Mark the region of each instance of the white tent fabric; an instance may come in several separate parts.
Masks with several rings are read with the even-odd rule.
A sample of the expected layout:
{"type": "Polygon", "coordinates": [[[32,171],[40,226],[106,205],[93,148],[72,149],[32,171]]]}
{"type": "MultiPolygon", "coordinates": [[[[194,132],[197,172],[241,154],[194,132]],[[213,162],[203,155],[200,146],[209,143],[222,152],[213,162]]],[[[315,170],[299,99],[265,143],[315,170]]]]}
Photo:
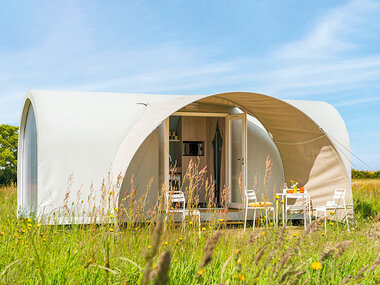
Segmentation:
{"type": "MultiPolygon", "coordinates": [[[[323,165],[326,157],[334,157],[335,163],[329,160],[340,179],[338,184],[351,192],[349,175],[348,162],[342,160],[342,154],[339,149],[320,127],[324,128],[327,132],[342,135],[335,137],[349,149],[349,144],[347,132],[338,113],[328,105],[323,106],[318,103],[300,103],[296,101],[285,102],[265,95],[245,92],[235,92],[210,95],[196,95],[192,96],[78,92],[33,90],[27,93],[20,129],[20,146],[23,145],[23,132],[27,117],[29,102],[34,108],[37,130],[38,180],[36,206],[38,217],[51,216],[54,211],[67,208],[76,202],[85,204],[90,198],[95,204],[100,202],[105,191],[109,191],[115,185],[119,188],[118,178],[127,172],[138,150],[163,121],[175,112],[194,102],[200,102],[238,107],[258,119],[272,136],[281,157],[286,181],[298,178],[301,184],[305,184],[312,180],[313,188],[321,194],[323,198],[318,200],[318,204],[328,201],[334,190],[329,183],[332,178],[320,178],[312,173],[329,172],[323,165]],[[337,155],[325,155],[326,149],[337,155]],[[314,107],[319,108],[320,112],[312,112],[314,107]],[[340,122],[334,125],[330,121],[340,122]],[[328,120],[323,119],[328,115],[328,120]]],[[[81,207],[72,220],[63,222],[88,222],[91,208],[81,207]]],[[[17,173],[20,182],[25,174],[20,166],[17,173]]],[[[28,188],[18,186],[18,197],[22,195],[28,188]]],[[[17,204],[21,212],[25,206],[20,199],[17,204]]],[[[22,151],[19,160],[24,160],[22,151]]]]}

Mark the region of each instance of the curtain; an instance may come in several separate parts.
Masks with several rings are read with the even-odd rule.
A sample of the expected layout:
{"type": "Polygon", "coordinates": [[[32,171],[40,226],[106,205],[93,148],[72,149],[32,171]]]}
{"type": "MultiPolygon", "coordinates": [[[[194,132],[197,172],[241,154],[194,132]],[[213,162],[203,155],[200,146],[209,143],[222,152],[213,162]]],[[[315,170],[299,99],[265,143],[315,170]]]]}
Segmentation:
{"type": "Polygon", "coordinates": [[[222,146],[221,166],[220,177],[220,192],[225,186],[225,179],[226,159],[226,152],[225,147],[226,143],[225,132],[225,119],[224,117],[222,118],[218,118],[217,121],[219,126],[219,130],[223,141],[222,146]]]}
{"type": "Polygon", "coordinates": [[[214,162],[213,141],[214,138],[216,133],[217,121],[218,123],[217,118],[214,118],[208,117],[206,121],[207,140],[206,143],[207,144],[206,148],[207,148],[206,152],[207,162],[206,160],[207,166],[207,176],[208,178],[213,177],[211,178],[215,179],[214,170],[214,162]]]}

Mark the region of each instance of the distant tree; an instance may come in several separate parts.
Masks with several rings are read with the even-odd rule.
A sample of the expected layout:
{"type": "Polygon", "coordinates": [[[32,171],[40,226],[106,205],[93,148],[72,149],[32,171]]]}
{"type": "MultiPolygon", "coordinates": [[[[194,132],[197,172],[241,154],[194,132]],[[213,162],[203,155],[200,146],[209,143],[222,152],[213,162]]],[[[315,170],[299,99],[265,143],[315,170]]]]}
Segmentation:
{"type": "Polygon", "coordinates": [[[372,171],[358,170],[352,169],[352,178],[355,179],[380,179],[380,171],[372,171]]]}
{"type": "Polygon", "coordinates": [[[17,156],[18,134],[18,127],[2,124],[0,127],[0,185],[4,185],[9,184],[12,182],[16,182],[17,176],[17,156]]]}

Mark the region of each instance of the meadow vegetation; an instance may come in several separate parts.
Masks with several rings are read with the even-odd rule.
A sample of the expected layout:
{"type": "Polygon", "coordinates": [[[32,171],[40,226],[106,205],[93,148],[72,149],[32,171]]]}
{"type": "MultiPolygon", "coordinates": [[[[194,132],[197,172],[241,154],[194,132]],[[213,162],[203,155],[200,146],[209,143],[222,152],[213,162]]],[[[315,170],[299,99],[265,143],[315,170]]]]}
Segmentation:
{"type": "Polygon", "coordinates": [[[380,227],[379,223],[380,201],[380,180],[361,180],[353,182],[355,220],[349,233],[343,224],[330,221],[326,235],[319,221],[314,221],[305,233],[302,227],[288,226],[288,228],[257,226],[254,233],[250,227],[244,234],[241,226],[229,226],[222,218],[202,225],[201,236],[199,238],[197,225],[190,221],[186,222],[186,229],[182,232],[179,224],[172,224],[166,230],[158,214],[149,221],[124,225],[118,225],[114,216],[110,217],[110,223],[101,225],[46,226],[37,224],[31,220],[16,218],[16,185],[0,188],[0,283],[13,284],[88,284],[188,284],[355,284],[380,284],[380,227]]]}

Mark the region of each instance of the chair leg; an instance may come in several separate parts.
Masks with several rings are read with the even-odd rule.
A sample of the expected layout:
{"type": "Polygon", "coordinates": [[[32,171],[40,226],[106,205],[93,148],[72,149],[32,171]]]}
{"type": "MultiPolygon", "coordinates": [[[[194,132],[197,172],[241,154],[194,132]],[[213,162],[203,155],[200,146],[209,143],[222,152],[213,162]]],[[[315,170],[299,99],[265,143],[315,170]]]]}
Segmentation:
{"type": "Polygon", "coordinates": [[[306,232],[306,227],[307,219],[306,215],[307,213],[306,208],[307,208],[306,206],[303,212],[304,212],[304,229],[306,232]]]}
{"type": "Polygon", "coordinates": [[[274,224],[276,224],[277,227],[278,217],[278,199],[276,199],[276,209],[275,207],[276,211],[277,212],[272,213],[274,214],[273,220],[274,224]]]}
{"type": "Polygon", "coordinates": [[[274,208],[270,208],[269,213],[272,212],[273,225],[276,227],[277,227],[277,225],[275,221],[276,216],[275,209],[274,208]]]}
{"type": "Polygon", "coordinates": [[[287,195],[285,198],[284,210],[285,214],[285,226],[287,226],[287,218],[288,220],[287,211],[287,195]]]}
{"type": "Polygon", "coordinates": [[[166,231],[167,225],[167,217],[168,213],[165,213],[164,224],[163,233],[167,232],[166,231]]]}
{"type": "Polygon", "coordinates": [[[309,221],[310,225],[312,222],[312,212],[311,205],[310,196],[309,198],[308,207],[309,221]]]}
{"type": "Polygon", "coordinates": [[[253,232],[255,228],[256,214],[256,209],[254,209],[254,213],[253,224],[253,232]]]}
{"type": "Polygon", "coordinates": [[[246,231],[246,227],[247,217],[247,213],[248,207],[246,207],[245,214],[244,228],[244,233],[246,231]]]}
{"type": "Polygon", "coordinates": [[[185,225],[185,221],[186,217],[184,213],[183,212],[182,219],[182,228],[181,230],[183,233],[185,225]]]}
{"type": "Polygon", "coordinates": [[[199,212],[198,218],[199,232],[199,237],[201,237],[201,221],[200,214],[199,212]]]}
{"type": "Polygon", "coordinates": [[[347,226],[347,230],[350,231],[348,220],[347,209],[346,205],[345,207],[345,218],[347,226]]]}

